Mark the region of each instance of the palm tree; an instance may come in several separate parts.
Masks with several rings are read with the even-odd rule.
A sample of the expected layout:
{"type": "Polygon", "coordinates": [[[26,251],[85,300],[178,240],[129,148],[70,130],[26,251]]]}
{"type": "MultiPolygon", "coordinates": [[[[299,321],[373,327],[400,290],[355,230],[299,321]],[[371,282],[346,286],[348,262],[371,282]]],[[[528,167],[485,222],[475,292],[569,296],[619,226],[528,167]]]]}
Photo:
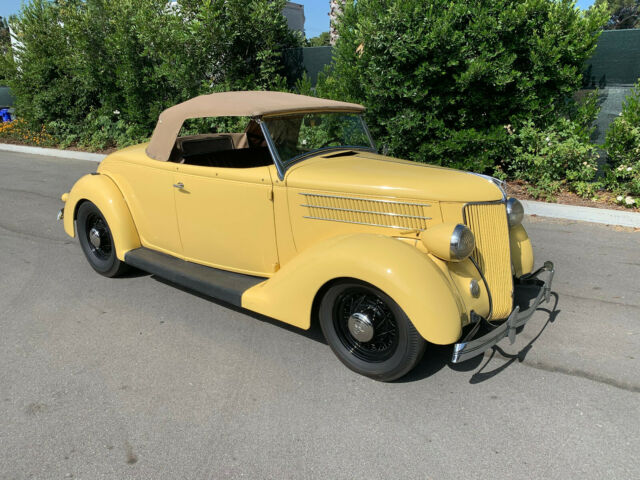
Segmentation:
{"type": "Polygon", "coordinates": [[[0,16],[0,54],[4,54],[10,45],[10,40],[9,27],[8,22],[6,18],[0,16]]]}
{"type": "Polygon", "coordinates": [[[330,45],[335,46],[337,40],[339,35],[337,29],[338,18],[341,14],[346,0],[330,0],[330,45]]]}

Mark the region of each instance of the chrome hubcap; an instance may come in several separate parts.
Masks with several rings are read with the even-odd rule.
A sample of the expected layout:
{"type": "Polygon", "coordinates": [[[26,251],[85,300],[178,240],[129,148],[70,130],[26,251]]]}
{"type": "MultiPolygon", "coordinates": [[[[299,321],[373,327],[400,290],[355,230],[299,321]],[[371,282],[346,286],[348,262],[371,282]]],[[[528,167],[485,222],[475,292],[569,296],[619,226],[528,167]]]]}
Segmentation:
{"type": "Polygon", "coordinates": [[[371,341],[376,333],[372,322],[366,314],[359,312],[355,312],[348,318],[348,328],[350,333],[357,341],[365,343],[371,341]]]}
{"type": "Polygon", "coordinates": [[[97,228],[93,227],[89,232],[89,240],[92,245],[96,248],[100,248],[101,243],[101,239],[100,232],[97,228]]]}

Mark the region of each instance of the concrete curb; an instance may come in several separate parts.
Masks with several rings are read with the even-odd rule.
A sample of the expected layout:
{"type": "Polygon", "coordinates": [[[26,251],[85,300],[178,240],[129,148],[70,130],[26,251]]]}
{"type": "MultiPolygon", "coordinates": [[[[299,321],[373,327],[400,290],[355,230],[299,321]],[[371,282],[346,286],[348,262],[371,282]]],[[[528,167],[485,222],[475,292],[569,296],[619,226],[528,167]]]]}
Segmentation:
{"type": "MultiPolygon", "coordinates": [[[[640,228],[640,213],[616,210],[558,204],[526,200],[522,200],[526,214],[547,217],[629,227],[640,228]]],[[[75,151],[17,145],[0,143],[0,151],[6,151],[71,159],[98,162],[102,161],[107,155],[75,151]]]]}
{"type": "Polygon", "coordinates": [[[102,161],[107,156],[105,155],[78,151],[64,150],[49,148],[34,147],[19,145],[0,143],[0,150],[4,151],[54,157],[96,162],[102,161]]]}
{"type": "Polygon", "coordinates": [[[619,226],[640,228],[640,213],[618,210],[606,209],[541,202],[536,201],[522,200],[526,214],[560,219],[573,220],[619,226]]]}

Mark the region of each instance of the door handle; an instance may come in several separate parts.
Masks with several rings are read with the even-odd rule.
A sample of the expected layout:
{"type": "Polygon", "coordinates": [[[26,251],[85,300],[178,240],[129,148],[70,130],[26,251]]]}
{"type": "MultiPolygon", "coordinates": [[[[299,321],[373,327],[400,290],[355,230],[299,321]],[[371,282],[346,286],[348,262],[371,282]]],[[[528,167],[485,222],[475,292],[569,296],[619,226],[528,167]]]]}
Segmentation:
{"type": "Polygon", "coordinates": [[[182,189],[184,188],[184,184],[181,182],[179,182],[173,185],[175,188],[182,189]]]}

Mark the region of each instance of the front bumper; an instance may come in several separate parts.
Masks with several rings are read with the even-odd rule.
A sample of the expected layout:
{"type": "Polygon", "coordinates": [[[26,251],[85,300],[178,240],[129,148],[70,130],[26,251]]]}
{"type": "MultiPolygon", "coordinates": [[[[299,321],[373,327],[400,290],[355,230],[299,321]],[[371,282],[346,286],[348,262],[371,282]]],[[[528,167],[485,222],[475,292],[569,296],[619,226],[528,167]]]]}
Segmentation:
{"type": "Polygon", "coordinates": [[[555,272],[553,263],[548,261],[540,269],[519,279],[520,284],[540,289],[535,299],[526,310],[520,311],[520,307],[516,306],[506,321],[498,326],[494,326],[484,319],[480,319],[467,337],[461,342],[455,344],[451,363],[459,363],[483,354],[489,348],[496,344],[505,337],[509,337],[512,344],[515,340],[516,329],[526,324],[534,312],[543,301],[548,302],[550,298],[551,286],[555,272]],[[467,340],[477,332],[481,322],[493,330],[488,333],[473,340],[467,340]],[[544,272],[549,272],[548,280],[543,281],[537,277],[544,272]]]}

